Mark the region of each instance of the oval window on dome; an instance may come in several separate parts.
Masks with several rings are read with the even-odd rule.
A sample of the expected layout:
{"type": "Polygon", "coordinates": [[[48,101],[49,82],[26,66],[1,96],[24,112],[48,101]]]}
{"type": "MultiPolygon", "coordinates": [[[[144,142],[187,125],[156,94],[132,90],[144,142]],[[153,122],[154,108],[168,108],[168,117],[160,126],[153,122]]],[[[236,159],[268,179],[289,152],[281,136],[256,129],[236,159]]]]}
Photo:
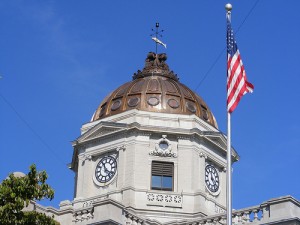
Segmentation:
{"type": "Polygon", "coordinates": [[[159,99],[156,97],[149,97],[147,101],[149,105],[154,106],[158,105],[159,103],[159,99]]]}
{"type": "Polygon", "coordinates": [[[119,109],[119,108],[121,105],[121,100],[118,100],[114,101],[111,107],[111,110],[114,111],[118,109],[119,109]]]}
{"type": "Polygon", "coordinates": [[[168,102],[168,104],[170,107],[175,109],[179,107],[179,104],[177,100],[173,99],[169,99],[168,102]]]}
{"type": "Polygon", "coordinates": [[[187,108],[190,112],[195,113],[196,112],[196,108],[195,104],[191,102],[187,102],[186,105],[187,108]]]}
{"type": "Polygon", "coordinates": [[[130,98],[127,103],[129,105],[127,106],[133,107],[137,106],[139,104],[140,100],[140,98],[138,97],[132,97],[134,98],[130,98]]]}

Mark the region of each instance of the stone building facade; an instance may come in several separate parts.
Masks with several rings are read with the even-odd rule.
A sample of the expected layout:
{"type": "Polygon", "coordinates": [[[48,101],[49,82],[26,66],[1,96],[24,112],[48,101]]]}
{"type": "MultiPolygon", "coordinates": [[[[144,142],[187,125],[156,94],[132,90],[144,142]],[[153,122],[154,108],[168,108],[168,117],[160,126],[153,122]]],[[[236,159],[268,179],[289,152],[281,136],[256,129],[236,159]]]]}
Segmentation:
{"type": "MultiPolygon", "coordinates": [[[[81,129],[81,136],[73,142],[74,153],[70,167],[75,173],[75,196],[73,200],[61,202],[59,209],[32,204],[30,210],[42,211],[49,215],[54,215],[55,219],[63,225],[74,225],[119,224],[126,225],[141,224],[145,225],[198,224],[226,224],[226,136],[218,130],[217,122],[209,108],[202,98],[180,82],[176,74],[170,70],[166,62],[167,56],[163,54],[148,53],[144,69],[133,74],[133,80],[120,86],[104,99],[97,109],[89,123],[83,125],[81,129]]],[[[300,224],[300,202],[290,196],[286,196],[264,202],[260,205],[233,211],[233,223],[238,224],[300,224]]],[[[232,148],[232,158],[234,162],[238,161],[239,157],[236,151],[232,148]]]]}

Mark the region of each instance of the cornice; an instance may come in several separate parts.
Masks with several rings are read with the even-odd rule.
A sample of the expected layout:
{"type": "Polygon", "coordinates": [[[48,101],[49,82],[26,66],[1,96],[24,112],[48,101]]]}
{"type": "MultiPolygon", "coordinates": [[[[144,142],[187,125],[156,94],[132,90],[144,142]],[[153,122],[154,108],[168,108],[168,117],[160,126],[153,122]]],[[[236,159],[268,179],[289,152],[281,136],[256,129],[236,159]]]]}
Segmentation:
{"type": "MultiPolygon", "coordinates": [[[[177,139],[197,141],[201,144],[204,140],[218,148],[223,154],[227,152],[226,144],[226,136],[222,133],[218,131],[202,131],[197,128],[187,129],[183,128],[179,128],[160,126],[146,125],[142,125],[136,122],[128,124],[102,121],[96,125],[73,142],[74,149],[82,149],[107,142],[118,140],[126,138],[127,139],[131,136],[150,136],[155,133],[167,134],[171,134],[177,136],[177,139]]],[[[236,161],[240,159],[236,151],[232,147],[232,152],[233,160],[236,161]]]]}

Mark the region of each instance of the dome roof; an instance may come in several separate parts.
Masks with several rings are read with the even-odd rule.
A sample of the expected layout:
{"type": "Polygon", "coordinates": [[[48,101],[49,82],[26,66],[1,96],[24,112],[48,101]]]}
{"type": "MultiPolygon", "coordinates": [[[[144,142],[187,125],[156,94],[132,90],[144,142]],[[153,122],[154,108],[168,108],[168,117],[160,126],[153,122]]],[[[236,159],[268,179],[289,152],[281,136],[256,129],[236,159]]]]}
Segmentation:
{"type": "Polygon", "coordinates": [[[189,115],[194,114],[211,125],[217,128],[217,123],[212,113],[206,103],[202,99],[202,98],[186,86],[179,82],[177,75],[170,71],[168,66],[165,62],[167,58],[166,54],[157,54],[150,52],[147,56],[145,63],[145,67],[142,71],[138,70],[133,76],[133,80],[122,85],[115,90],[104,99],[97,109],[92,118],[93,121],[134,109],[145,111],[154,112],[189,115]]]}

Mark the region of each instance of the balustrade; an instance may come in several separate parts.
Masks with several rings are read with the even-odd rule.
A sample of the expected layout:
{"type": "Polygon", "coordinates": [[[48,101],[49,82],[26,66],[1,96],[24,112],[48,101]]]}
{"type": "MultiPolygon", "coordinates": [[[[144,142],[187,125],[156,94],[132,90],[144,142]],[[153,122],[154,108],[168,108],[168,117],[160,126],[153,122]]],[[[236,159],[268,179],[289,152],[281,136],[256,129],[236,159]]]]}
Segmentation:
{"type": "MultiPolygon", "coordinates": [[[[233,225],[252,224],[257,224],[260,222],[262,222],[263,218],[264,212],[268,210],[266,206],[262,207],[260,206],[256,206],[254,207],[238,210],[233,211],[232,216],[232,223],[233,225]]],[[[226,213],[222,213],[214,216],[209,216],[187,223],[189,225],[226,225],[226,213]]]]}

